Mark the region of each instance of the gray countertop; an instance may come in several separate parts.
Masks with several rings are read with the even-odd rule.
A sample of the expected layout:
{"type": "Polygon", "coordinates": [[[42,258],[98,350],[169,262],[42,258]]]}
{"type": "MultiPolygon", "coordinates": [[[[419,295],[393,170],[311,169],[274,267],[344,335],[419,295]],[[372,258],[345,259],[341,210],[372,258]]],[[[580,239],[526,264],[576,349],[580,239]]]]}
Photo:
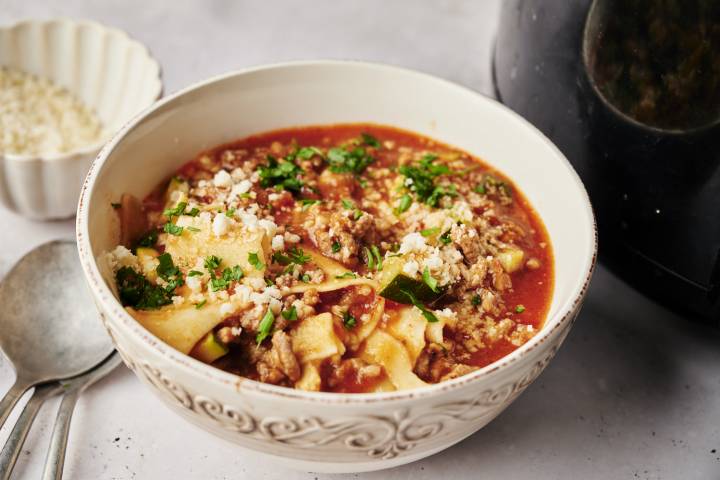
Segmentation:
{"type": "MultiPolygon", "coordinates": [[[[668,312],[631,289],[601,266],[594,277],[583,312],[555,360],[529,389],[490,425],[461,443],[428,459],[388,471],[346,477],[368,479],[504,478],[653,479],[708,479],[720,477],[720,333],[668,312]]],[[[380,61],[414,68],[455,81],[486,94],[491,94],[490,55],[500,1],[334,1],[288,0],[271,2],[181,0],[170,2],[129,0],[100,2],[0,0],[0,24],[23,18],[60,16],[90,18],[124,29],[148,46],[163,68],[166,92],[172,92],[195,81],[236,68],[291,59],[344,58],[380,61]]],[[[65,478],[191,478],[316,479],[344,477],[286,471],[196,429],[167,410],[129,371],[122,367],[86,392],[80,401],[72,426],[65,478]]],[[[0,208],[0,275],[26,251],[47,239],[73,236],[73,221],[33,223],[0,208]]],[[[14,478],[37,478],[40,472],[57,401],[44,408],[21,456],[14,478]]],[[[0,357],[0,392],[8,388],[14,377],[5,359],[0,357]]],[[[7,434],[7,427],[0,431],[0,443],[7,434]]]]}

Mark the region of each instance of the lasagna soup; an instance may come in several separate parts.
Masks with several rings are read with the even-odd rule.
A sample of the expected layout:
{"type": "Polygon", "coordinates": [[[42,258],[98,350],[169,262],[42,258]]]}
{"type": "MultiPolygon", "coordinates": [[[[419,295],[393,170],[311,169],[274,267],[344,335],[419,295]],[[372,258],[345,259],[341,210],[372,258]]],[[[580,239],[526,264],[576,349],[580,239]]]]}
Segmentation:
{"type": "Polygon", "coordinates": [[[390,127],[354,124],[287,129],[254,136],[201,153],[143,201],[126,194],[114,205],[120,218],[122,245],[104,255],[120,299],[129,313],[151,332],[176,349],[223,370],[263,382],[311,391],[344,392],[377,392],[414,388],[455,378],[492,363],[525,343],[543,326],[553,290],[553,263],[551,246],[541,221],[513,182],[471,155],[422,136],[390,127]]]}

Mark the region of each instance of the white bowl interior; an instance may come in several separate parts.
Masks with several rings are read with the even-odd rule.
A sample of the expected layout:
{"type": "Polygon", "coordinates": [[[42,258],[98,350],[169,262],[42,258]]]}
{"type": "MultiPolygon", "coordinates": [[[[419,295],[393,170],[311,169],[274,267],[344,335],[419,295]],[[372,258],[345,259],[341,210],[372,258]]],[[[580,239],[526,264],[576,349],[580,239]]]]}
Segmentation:
{"type": "Polygon", "coordinates": [[[544,136],[527,122],[495,101],[437,78],[395,67],[349,62],[305,62],[261,68],[217,78],[170,97],[109,144],[109,154],[91,189],[88,223],[92,251],[95,256],[116,246],[118,229],[110,204],[124,192],[143,197],[177,168],[202,150],[255,133],[292,126],[357,122],[370,122],[395,126],[426,135],[473,153],[509,176],[526,195],[544,221],[553,244],[556,276],[554,293],[546,328],[551,328],[577,299],[589,276],[595,251],[594,220],[585,190],[566,159],[544,136]]]}

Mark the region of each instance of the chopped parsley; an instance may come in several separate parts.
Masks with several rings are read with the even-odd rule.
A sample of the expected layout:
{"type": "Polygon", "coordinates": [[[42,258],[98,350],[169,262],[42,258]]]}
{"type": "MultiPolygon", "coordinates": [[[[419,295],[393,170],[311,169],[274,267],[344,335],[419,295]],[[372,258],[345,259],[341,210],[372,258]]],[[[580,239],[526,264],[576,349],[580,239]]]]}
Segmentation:
{"type": "Polygon", "coordinates": [[[369,270],[382,270],[383,264],[383,258],[380,252],[378,247],[375,245],[369,247],[364,247],[364,250],[366,258],[366,263],[369,270]]]}
{"type": "Polygon", "coordinates": [[[198,276],[202,276],[203,274],[203,273],[197,270],[190,270],[187,275],[189,277],[198,276]]]}
{"type": "Polygon", "coordinates": [[[345,311],[343,314],[343,324],[346,329],[350,329],[356,326],[357,324],[357,320],[349,311],[345,311]]]}
{"type": "Polygon", "coordinates": [[[343,279],[348,278],[353,279],[357,278],[357,275],[355,273],[351,272],[345,272],[344,274],[335,276],[336,279],[343,279]]]}
{"type": "Polygon", "coordinates": [[[233,281],[240,281],[244,277],[244,273],[238,264],[233,267],[223,269],[220,276],[216,276],[214,272],[210,272],[210,283],[212,291],[224,290],[228,288],[233,281]]]}
{"type": "Polygon", "coordinates": [[[329,150],[327,155],[327,159],[331,171],[335,173],[351,173],[355,175],[359,175],[363,173],[367,167],[376,160],[366,152],[365,148],[361,147],[356,147],[351,150],[347,150],[343,148],[336,147],[329,150]]]}
{"type": "Polygon", "coordinates": [[[484,182],[480,184],[478,184],[474,189],[475,192],[479,194],[486,194],[486,190],[484,182]]]}
{"type": "Polygon", "coordinates": [[[474,295],[471,300],[471,302],[473,306],[477,306],[481,304],[481,297],[478,295],[474,295]]]}
{"type": "Polygon", "coordinates": [[[278,252],[273,253],[272,257],[272,261],[281,265],[289,265],[293,264],[302,265],[310,261],[312,258],[311,256],[306,254],[300,247],[294,247],[284,253],[278,252]]]}
{"type": "Polygon", "coordinates": [[[457,196],[456,187],[453,185],[444,186],[435,184],[435,178],[441,175],[446,175],[451,173],[448,166],[434,163],[437,158],[435,154],[425,154],[420,161],[420,162],[414,165],[401,165],[397,171],[413,181],[407,187],[410,191],[415,193],[419,200],[433,207],[437,207],[442,196],[448,196],[452,197],[457,196]]]}
{"type": "Polygon", "coordinates": [[[275,186],[281,190],[284,189],[296,194],[301,190],[303,183],[298,177],[303,173],[302,169],[289,159],[279,160],[269,154],[267,157],[268,165],[259,165],[258,169],[261,186],[266,188],[275,186]]]}
{"type": "Polygon", "coordinates": [[[361,133],[361,140],[363,144],[374,148],[381,148],[381,145],[377,138],[376,138],[370,134],[366,133],[361,133]]]}
{"type": "Polygon", "coordinates": [[[170,222],[168,222],[164,224],[163,231],[169,234],[176,236],[180,236],[182,233],[184,229],[182,226],[178,226],[170,222]]]}
{"type": "Polygon", "coordinates": [[[316,155],[321,157],[325,157],[319,148],[312,146],[308,147],[302,147],[298,149],[295,153],[295,157],[307,160],[311,159],[311,158],[316,155]]]}
{"type": "Polygon", "coordinates": [[[424,272],[423,270],[422,278],[424,282],[433,292],[437,293],[439,292],[437,280],[430,274],[428,267],[425,267],[424,272]]]}
{"type": "Polygon", "coordinates": [[[526,309],[522,304],[516,306],[515,311],[517,313],[523,313],[526,309]]]}
{"type": "Polygon", "coordinates": [[[300,202],[302,206],[301,208],[303,212],[304,211],[308,209],[313,205],[316,204],[321,203],[321,200],[311,199],[301,199],[300,202]]]}
{"type": "Polygon", "coordinates": [[[412,203],[412,197],[408,194],[404,194],[400,199],[396,208],[396,214],[399,214],[404,212],[408,210],[410,207],[412,203]]]}
{"type": "Polygon", "coordinates": [[[411,303],[413,305],[420,310],[422,314],[428,322],[433,323],[438,321],[438,319],[432,311],[428,309],[417,299],[413,293],[404,289],[399,290],[405,295],[411,303]]]}
{"type": "Polygon", "coordinates": [[[348,199],[342,199],[341,202],[344,208],[347,209],[354,209],[355,207],[355,203],[348,199]]]}
{"type": "Polygon", "coordinates": [[[233,218],[235,214],[236,210],[236,208],[232,207],[233,208],[229,208],[225,213],[226,216],[230,218],[233,218]]]}
{"type": "Polygon", "coordinates": [[[452,241],[450,237],[451,230],[448,230],[442,234],[439,238],[439,241],[445,245],[449,245],[452,241]]]}
{"type": "Polygon", "coordinates": [[[435,235],[440,232],[440,227],[435,227],[431,228],[425,229],[420,232],[423,237],[429,237],[435,235]]]}
{"type": "Polygon", "coordinates": [[[112,208],[116,210],[121,208],[121,204],[119,203],[111,202],[111,204],[112,208]]]}
{"type": "Polygon", "coordinates": [[[272,330],[275,320],[273,313],[269,309],[261,320],[259,324],[258,331],[256,336],[256,340],[257,344],[261,343],[268,337],[272,330]]]}
{"type": "Polygon", "coordinates": [[[205,258],[204,263],[205,268],[209,270],[210,271],[217,269],[220,265],[222,261],[222,259],[214,255],[205,258]]]}
{"type": "Polygon", "coordinates": [[[179,202],[175,207],[163,210],[163,215],[169,218],[182,215],[187,207],[187,202],[179,202]]]}
{"type": "Polygon", "coordinates": [[[207,301],[208,300],[204,299],[198,303],[195,304],[195,309],[199,309],[203,307],[207,302],[207,301]]]}
{"type": "Polygon", "coordinates": [[[201,231],[201,229],[191,226],[186,226],[188,227],[184,227],[189,231],[194,232],[196,233],[201,231]]]}
{"type": "Polygon", "coordinates": [[[136,250],[138,246],[139,247],[151,248],[157,243],[158,237],[158,232],[155,228],[146,233],[137,241],[136,246],[136,250]]]}
{"type": "Polygon", "coordinates": [[[339,241],[338,242],[337,240],[333,242],[331,246],[331,249],[333,253],[338,253],[341,249],[342,247],[339,241]]]}
{"type": "Polygon", "coordinates": [[[305,273],[306,274],[301,275],[300,280],[305,283],[309,283],[311,280],[311,278],[309,274],[305,273]]]}
{"type": "Polygon", "coordinates": [[[294,321],[298,320],[298,317],[296,308],[293,304],[290,309],[287,310],[283,310],[281,313],[282,317],[289,321],[294,321]]]}
{"type": "Polygon", "coordinates": [[[186,215],[193,217],[197,216],[199,214],[199,210],[197,207],[193,207],[190,211],[186,211],[185,214],[186,215]]]}
{"type": "Polygon", "coordinates": [[[168,304],[172,303],[172,293],[164,288],[149,281],[143,275],[138,273],[130,267],[125,266],[119,269],[116,273],[116,283],[122,304],[126,306],[131,306],[139,310],[156,309],[168,304]]]}
{"type": "Polygon", "coordinates": [[[171,255],[166,252],[157,257],[159,263],[156,269],[156,273],[169,284],[165,288],[170,292],[174,291],[174,289],[185,284],[179,268],[174,265],[171,255]]]}
{"type": "Polygon", "coordinates": [[[249,252],[248,255],[248,263],[253,266],[257,270],[263,270],[264,266],[264,264],[260,259],[257,252],[249,252]]]}

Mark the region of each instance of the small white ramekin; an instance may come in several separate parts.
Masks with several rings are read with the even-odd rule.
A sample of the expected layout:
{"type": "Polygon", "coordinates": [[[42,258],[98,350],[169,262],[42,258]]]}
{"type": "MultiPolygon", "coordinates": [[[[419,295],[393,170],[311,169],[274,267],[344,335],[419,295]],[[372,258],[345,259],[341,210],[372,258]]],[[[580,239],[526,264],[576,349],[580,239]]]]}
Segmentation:
{"type": "Polygon", "coordinates": [[[43,77],[68,90],[96,112],[103,125],[103,134],[99,141],[76,150],[56,155],[17,155],[0,153],[0,203],[26,217],[40,220],[66,218],[74,216],[81,186],[91,163],[109,137],[137,113],[157,100],[163,92],[159,65],[151,56],[146,47],[119,30],[86,20],[52,19],[39,21],[32,20],[22,21],[0,29],[0,65],[43,77]]]}

